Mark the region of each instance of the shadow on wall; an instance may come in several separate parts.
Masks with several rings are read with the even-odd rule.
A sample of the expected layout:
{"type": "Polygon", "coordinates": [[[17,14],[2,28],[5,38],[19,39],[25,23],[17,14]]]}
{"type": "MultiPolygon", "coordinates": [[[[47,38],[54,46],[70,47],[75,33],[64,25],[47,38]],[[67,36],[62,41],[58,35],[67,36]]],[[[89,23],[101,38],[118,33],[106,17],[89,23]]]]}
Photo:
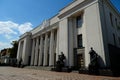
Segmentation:
{"type": "Polygon", "coordinates": [[[89,74],[93,74],[98,75],[99,73],[99,69],[103,68],[104,64],[105,66],[103,59],[102,60],[101,56],[99,56],[96,52],[96,50],[95,52],[91,46],[91,49],[89,53],[90,55],[90,61],[88,69],[89,69],[89,74]]]}
{"type": "Polygon", "coordinates": [[[109,67],[105,67],[105,64],[101,56],[98,55],[93,49],[92,47],[90,51],[90,53],[89,51],[90,57],[89,72],[89,74],[94,74],[95,75],[100,74],[98,75],[112,76],[120,76],[120,48],[117,47],[110,44],[108,45],[109,51],[110,60],[111,66],[109,67]]]}

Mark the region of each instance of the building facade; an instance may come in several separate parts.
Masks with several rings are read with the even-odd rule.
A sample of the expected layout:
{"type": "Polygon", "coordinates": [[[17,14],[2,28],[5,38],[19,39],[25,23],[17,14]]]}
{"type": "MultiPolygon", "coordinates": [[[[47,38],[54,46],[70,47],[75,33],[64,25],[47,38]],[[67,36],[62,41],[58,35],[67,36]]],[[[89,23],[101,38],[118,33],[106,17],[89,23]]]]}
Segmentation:
{"type": "Polygon", "coordinates": [[[120,15],[119,13],[111,3],[109,0],[74,0],[72,3],[60,10],[60,12],[56,15],[48,20],[45,21],[39,26],[29,32],[27,32],[24,34],[20,36],[18,49],[17,58],[19,61],[21,57],[24,65],[37,66],[54,66],[56,62],[58,59],[58,55],[60,55],[62,51],[66,58],[65,61],[65,66],[72,67],[76,66],[88,68],[88,66],[90,62],[90,57],[89,52],[91,47],[93,48],[100,57],[99,61],[100,67],[111,67],[111,65],[115,65],[116,64],[112,64],[117,60],[116,55],[120,55],[119,53],[120,43],[120,15]],[[115,49],[115,51],[118,51],[114,54],[113,54],[115,49]],[[112,59],[113,55],[115,59],[112,59]]]}

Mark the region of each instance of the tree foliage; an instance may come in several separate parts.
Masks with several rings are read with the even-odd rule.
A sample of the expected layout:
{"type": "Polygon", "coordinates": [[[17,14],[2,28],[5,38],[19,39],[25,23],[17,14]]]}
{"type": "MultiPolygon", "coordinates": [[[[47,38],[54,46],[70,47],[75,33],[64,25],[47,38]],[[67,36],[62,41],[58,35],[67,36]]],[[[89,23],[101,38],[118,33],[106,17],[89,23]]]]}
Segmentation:
{"type": "Polygon", "coordinates": [[[17,54],[18,45],[18,41],[12,41],[12,43],[11,43],[13,47],[11,48],[10,53],[10,58],[16,58],[17,54]]]}

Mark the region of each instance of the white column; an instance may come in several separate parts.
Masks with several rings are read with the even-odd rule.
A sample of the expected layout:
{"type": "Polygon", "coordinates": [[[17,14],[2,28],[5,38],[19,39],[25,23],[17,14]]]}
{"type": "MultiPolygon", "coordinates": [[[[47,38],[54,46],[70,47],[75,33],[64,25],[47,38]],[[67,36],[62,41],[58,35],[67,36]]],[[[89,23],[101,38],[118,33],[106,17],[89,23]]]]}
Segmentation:
{"type": "Polygon", "coordinates": [[[19,41],[18,49],[17,54],[17,60],[21,59],[20,58],[20,51],[21,45],[21,41],[19,41]]]}
{"type": "Polygon", "coordinates": [[[35,55],[34,64],[35,66],[38,65],[38,51],[39,47],[38,49],[39,45],[39,37],[37,37],[36,40],[36,44],[35,51],[35,55]]]}
{"type": "Polygon", "coordinates": [[[38,65],[41,66],[43,62],[42,63],[43,59],[42,61],[43,57],[43,36],[41,34],[40,40],[39,53],[39,61],[38,65]]]}
{"type": "Polygon", "coordinates": [[[26,53],[27,55],[26,51],[26,47],[27,43],[26,45],[27,41],[25,37],[23,43],[22,56],[22,64],[24,64],[25,66],[26,62],[25,64],[26,60],[26,53]]]}
{"type": "Polygon", "coordinates": [[[49,53],[50,57],[49,62],[49,66],[53,66],[54,64],[54,48],[53,50],[54,46],[53,48],[54,44],[54,31],[52,29],[50,37],[50,44],[49,53]]]}
{"type": "Polygon", "coordinates": [[[48,61],[47,58],[48,60],[48,52],[47,54],[48,50],[48,34],[46,32],[45,36],[45,40],[44,49],[44,57],[43,66],[47,66],[48,64],[47,65],[48,61]]]}
{"type": "Polygon", "coordinates": [[[33,39],[32,48],[31,61],[31,65],[34,65],[34,57],[35,45],[35,39],[33,39]]]}
{"type": "Polygon", "coordinates": [[[20,53],[19,57],[23,59],[22,56],[23,58],[23,50],[24,44],[24,40],[21,41],[20,49],[20,53]]]}
{"type": "Polygon", "coordinates": [[[56,46],[56,61],[58,61],[59,49],[59,30],[57,28],[57,33],[56,46]]]}
{"type": "Polygon", "coordinates": [[[74,60],[73,47],[73,22],[72,24],[73,19],[71,18],[69,18],[68,21],[68,27],[69,25],[68,30],[68,44],[69,46],[68,47],[69,51],[68,49],[69,59],[69,66],[72,67],[74,66],[74,60]]]}
{"type": "Polygon", "coordinates": [[[57,60],[55,59],[58,57],[57,52],[57,47],[58,49],[57,42],[57,30],[56,28],[54,35],[54,49],[53,47],[54,51],[54,66],[57,60]]]}
{"type": "Polygon", "coordinates": [[[68,44],[69,46],[68,41],[68,18],[65,18],[65,19],[59,22],[59,55],[62,51],[63,52],[66,58],[65,61],[65,66],[69,66],[68,62],[69,64],[68,57],[68,44]],[[63,25],[64,25],[64,26],[63,27],[63,25]]]}

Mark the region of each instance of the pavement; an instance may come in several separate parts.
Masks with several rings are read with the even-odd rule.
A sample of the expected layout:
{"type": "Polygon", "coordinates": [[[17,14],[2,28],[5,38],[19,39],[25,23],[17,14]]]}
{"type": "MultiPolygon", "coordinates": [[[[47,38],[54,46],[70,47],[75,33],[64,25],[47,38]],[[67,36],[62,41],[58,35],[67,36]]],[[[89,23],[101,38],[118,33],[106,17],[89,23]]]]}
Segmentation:
{"type": "Polygon", "coordinates": [[[99,76],[90,75],[82,74],[74,73],[70,72],[72,73],[58,72],[46,71],[42,70],[28,69],[23,68],[7,67],[2,66],[1,68],[0,66],[0,80],[120,80],[120,77],[115,77],[99,76]]]}

